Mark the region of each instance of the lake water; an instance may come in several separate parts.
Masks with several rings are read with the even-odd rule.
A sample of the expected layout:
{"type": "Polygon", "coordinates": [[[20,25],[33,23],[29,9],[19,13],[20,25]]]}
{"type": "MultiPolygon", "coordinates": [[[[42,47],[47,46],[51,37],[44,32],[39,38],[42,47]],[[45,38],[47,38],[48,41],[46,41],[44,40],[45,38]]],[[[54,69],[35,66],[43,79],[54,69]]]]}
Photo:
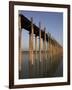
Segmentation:
{"type": "Polygon", "coordinates": [[[41,54],[41,58],[38,51],[36,55],[34,51],[33,55],[33,59],[31,63],[29,57],[29,52],[23,52],[22,55],[21,66],[21,70],[19,72],[19,79],[23,79],[34,78],[39,78],[54,77],[62,77],[63,75],[63,56],[61,55],[57,55],[51,56],[53,55],[46,53],[48,54],[46,54],[42,52],[41,54]]]}

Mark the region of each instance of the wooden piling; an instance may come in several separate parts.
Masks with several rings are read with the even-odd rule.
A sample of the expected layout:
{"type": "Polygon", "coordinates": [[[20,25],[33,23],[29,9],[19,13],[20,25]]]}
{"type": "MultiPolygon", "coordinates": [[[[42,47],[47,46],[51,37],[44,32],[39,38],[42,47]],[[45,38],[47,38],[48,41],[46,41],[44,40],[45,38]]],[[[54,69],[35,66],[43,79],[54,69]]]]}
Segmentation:
{"type": "Polygon", "coordinates": [[[21,44],[22,31],[21,26],[21,17],[19,15],[18,19],[19,31],[19,71],[21,71],[21,58],[22,60],[21,56],[22,57],[21,44]]]}

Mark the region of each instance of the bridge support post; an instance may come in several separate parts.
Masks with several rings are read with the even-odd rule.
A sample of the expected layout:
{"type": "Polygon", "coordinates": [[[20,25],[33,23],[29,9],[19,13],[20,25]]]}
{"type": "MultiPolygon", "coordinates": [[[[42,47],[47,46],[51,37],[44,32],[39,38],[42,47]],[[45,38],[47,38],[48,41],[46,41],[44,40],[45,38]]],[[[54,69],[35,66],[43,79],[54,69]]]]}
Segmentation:
{"type": "Polygon", "coordinates": [[[40,60],[41,63],[41,23],[39,21],[39,52],[40,56],[39,54],[40,60]]]}
{"type": "Polygon", "coordinates": [[[21,58],[22,60],[21,56],[22,57],[21,44],[21,37],[22,33],[21,24],[21,17],[19,15],[18,19],[19,29],[19,71],[21,71],[21,58]]]}
{"type": "Polygon", "coordinates": [[[29,73],[31,78],[32,76],[32,71],[33,59],[33,35],[34,31],[33,26],[33,18],[31,18],[31,31],[29,33],[29,73]]]}
{"type": "Polygon", "coordinates": [[[31,41],[32,53],[32,65],[33,63],[33,36],[34,32],[33,23],[33,18],[31,18],[31,37],[32,37],[31,41]]]}
{"type": "Polygon", "coordinates": [[[52,39],[51,41],[51,65],[53,61],[53,48],[52,39]]]}
{"type": "Polygon", "coordinates": [[[47,34],[48,36],[47,47],[47,54],[49,58],[49,52],[50,46],[49,37],[49,33],[47,34]]]}
{"type": "Polygon", "coordinates": [[[48,57],[48,53],[49,45],[49,41],[47,41],[47,59],[48,57]]]}
{"type": "Polygon", "coordinates": [[[44,30],[44,74],[46,71],[46,31],[45,33],[46,29],[45,27],[44,30]]]}
{"type": "Polygon", "coordinates": [[[54,58],[55,54],[55,50],[54,39],[53,41],[53,60],[54,58]]]}
{"type": "Polygon", "coordinates": [[[32,36],[31,38],[31,32],[29,32],[29,77],[32,77],[32,49],[31,45],[32,41],[31,43],[32,36]]]}
{"type": "Polygon", "coordinates": [[[53,41],[51,41],[51,48],[52,58],[52,62],[53,60],[53,41]]]}
{"type": "Polygon", "coordinates": [[[33,18],[31,18],[31,30],[29,34],[29,51],[30,59],[30,63],[33,64],[33,32],[34,34],[33,25],[33,18]]]}
{"type": "Polygon", "coordinates": [[[35,57],[37,61],[37,36],[35,34],[35,57]]]}
{"type": "Polygon", "coordinates": [[[32,56],[31,55],[32,51],[31,42],[32,44],[31,40],[32,36],[31,38],[31,32],[29,32],[29,61],[31,65],[32,61],[32,56]]]}
{"type": "Polygon", "coordinates": [[[52,55],[52,48],[51,43],[52,45],[51,40],[51,33],[49,36],[50,39],[49,40],[50,50],[49,48],[50,57],[50,61],[51,63],[52,55]]]}
{"type": "Polygon", "coordinates": [[[46,29],[45,27],[44,30],[44,52],[46,56],[46,31],[45,33],[46,29]]]}
{"type": "Polygon", "coordinates": [[[55,60],[56,58],[56,41],[55,43],[55,60]]]}

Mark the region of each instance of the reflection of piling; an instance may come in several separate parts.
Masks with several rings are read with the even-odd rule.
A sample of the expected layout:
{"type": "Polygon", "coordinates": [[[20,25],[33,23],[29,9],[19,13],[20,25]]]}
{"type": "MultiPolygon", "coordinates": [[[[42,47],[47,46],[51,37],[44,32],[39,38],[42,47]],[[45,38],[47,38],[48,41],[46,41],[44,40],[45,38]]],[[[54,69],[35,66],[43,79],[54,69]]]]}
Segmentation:
{"type": "Polygon", "coordinates": [[[21,36],[22,32],[21,25],[21,17],[19,15],[19,22],[18,20],[19,28],[19,71],[21,71],[21,53],[22,55],[21,46],[21,36]]]}
{"type": "Polygon", "coordinates": [[[34,72],[35,70],[35,75],[37,75],[37,58],[38,60],[37,55],[37,35],[35,35],[35,68],[34,72]]]}

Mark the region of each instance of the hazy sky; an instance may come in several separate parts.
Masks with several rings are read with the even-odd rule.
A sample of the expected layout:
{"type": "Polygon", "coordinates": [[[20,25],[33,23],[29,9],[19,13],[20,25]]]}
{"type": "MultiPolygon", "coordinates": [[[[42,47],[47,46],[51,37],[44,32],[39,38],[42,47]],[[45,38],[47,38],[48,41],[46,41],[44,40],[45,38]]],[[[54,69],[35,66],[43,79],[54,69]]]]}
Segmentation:
{"type": "MultiPolygon", "coordinates": [[[[37,11],[39,12],[35,11],[21,11],[20,9],[19,14],[22,14],[30,20],[31,17],[33,17],[33,22],[38,26],[39,26],[39,22],[41,22],[41,28],[44,29],[42,28],[46,27],[46,32],[50,32],[51,34],[60,44],[61,45],[63,46],[63,13],[59,12],[41,12],[37,11]]],[[[22,47],[24,50],[28,50],[29,46],[29,32],[25,30],[23,30],[22,33],[22,47]]]]}

